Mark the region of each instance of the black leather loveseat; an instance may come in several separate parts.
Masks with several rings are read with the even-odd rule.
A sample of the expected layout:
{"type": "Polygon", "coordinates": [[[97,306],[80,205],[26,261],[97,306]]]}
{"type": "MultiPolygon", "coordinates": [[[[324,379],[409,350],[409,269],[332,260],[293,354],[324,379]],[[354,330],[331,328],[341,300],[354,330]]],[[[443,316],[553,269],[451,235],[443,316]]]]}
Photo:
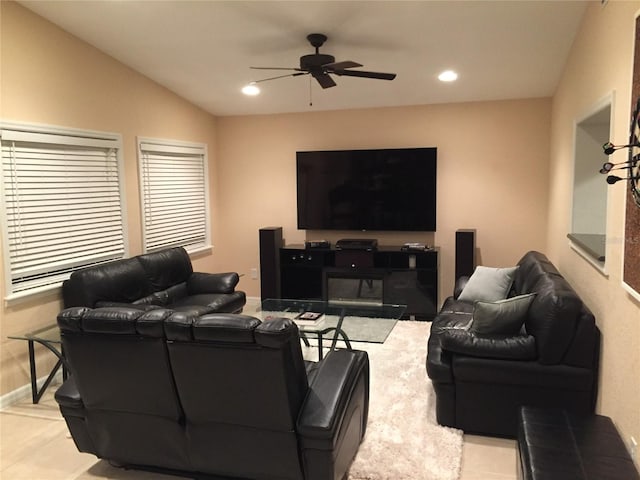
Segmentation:
{"type": "Polygon", "coordinates": [[[497,304],[461,300],[468,278],[458,279],[454,296],[447,298],[432,324],[428,347],[427,371],[436,392],[436,413],[439,424],[459,428],[469,433],[515,437],[517,432],[517,414],[519,406],[556,407],[582,414],[594,412],[597,394],[600,336],[594,317],[572,288],[546,256],[532,250],[523,256],[513,274],[509,297],[530,298],[528,309],[523,313],[523,324],[510,333],[478,333],[472,326],[480,316],[478,308],[497,304]]]}
{"type": "Polygon", "coordinates": [[[126,467],[181,474],[193,478],[225,478],[303,480],[338,480],[345,475],[358,449],[367,425],[369,394],[369,362],[366,352],[342,350],[332,352],[320,363],[303,362],[297,326],[286,318],[262,322],[250,316],[235,314],[211,314],[196,316],[164,309],[145,311],[120,307],[93,309],[77,307],[63,310],[58,317],[63,347],[72,374],[54,395],[78,449],[126,467]]]}
{"type": "Polygon", "coordinates": [[[188,253],[180,246],[86,268],[72,273],[69,279],[63,283],[64,308],[76,306],[96,307],[117,306],[135,306],[140,309],[151,309],[161,307],[198,314],[217,312],[241,312],[247,300],[244,291],[234,291],[240,277],[236,272],[222,273],[204,273],[194,272],[188,253]]]}

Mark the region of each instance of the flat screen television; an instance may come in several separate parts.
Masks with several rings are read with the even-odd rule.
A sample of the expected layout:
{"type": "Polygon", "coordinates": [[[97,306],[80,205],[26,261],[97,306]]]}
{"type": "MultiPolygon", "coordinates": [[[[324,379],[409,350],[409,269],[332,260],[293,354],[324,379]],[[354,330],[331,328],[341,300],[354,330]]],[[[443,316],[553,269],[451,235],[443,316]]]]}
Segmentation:
{"type": "Polygon", "coordinates": [[[437,148],[417,148],[362,150],[306,151],[297,152],[297,217],[299,229],[320,230],[401,231],[436,231],[437,148]]]}

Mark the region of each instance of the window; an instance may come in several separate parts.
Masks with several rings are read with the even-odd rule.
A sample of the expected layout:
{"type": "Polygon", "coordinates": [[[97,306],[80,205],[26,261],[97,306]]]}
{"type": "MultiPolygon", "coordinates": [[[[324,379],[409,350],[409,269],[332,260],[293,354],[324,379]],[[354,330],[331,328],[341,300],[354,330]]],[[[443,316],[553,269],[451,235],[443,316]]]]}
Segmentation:
{"type": "Polygon", "coordinates": [[[143,247],[146,252],[177,246],[181,246],[191,252],[210,248],[207,166],[207,145],[159,139],[139,138],[138,145],[143,223],[143,247]]]}
{"type": "Polygon", "coordinates": [[[612,110],[612,94],[592,107],[591,112],[575,123],[575,146],[572,219],[571,232],[568,236],[573,246],[577,247],[578,251],[600,268],[604,268],[606,248],[607,201],[608,192],[606,177],[599,173],[603,163],[608,162],[608,157],[604,154],[602,145],[609,141],[612,110]]]}
{"type": "Polygon", "coordinates": [[[121,161],[121,138],[116,134],[2,123],[0,132],[2,165],[2,227],[8,300],[57,287],[74,270],[90,265],[125,257],[125,224],[122,198],[121,161]]]}

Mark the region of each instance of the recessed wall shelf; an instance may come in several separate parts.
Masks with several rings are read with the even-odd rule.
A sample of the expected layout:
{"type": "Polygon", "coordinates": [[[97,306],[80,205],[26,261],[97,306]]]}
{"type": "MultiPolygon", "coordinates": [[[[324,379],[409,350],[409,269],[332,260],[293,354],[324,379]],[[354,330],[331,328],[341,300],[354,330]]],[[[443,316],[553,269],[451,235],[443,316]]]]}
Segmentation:
{"type": "Polygon", "coordinates": [[[605,262],[606,244],[606,235],[602,234],[579,234],[571,233],[566,235],[570,240],[578,246],[586,253],[599,262],[605,262]]]}

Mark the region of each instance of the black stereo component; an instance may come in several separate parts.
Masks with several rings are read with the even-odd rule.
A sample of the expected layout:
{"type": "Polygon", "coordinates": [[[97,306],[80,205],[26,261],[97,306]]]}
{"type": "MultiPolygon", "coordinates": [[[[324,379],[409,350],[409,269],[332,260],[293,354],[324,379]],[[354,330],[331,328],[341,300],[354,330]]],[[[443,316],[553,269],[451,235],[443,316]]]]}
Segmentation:
{"type": "Polygon", "coordinates": [[[261,299],[264,300],[270,298],[281,298],[280,262],[280,248],[284,246],[283,237],[283,227],[266,227],[259,230],[260,265],[261,299]]]}
{"type": "Polygon", "coordinates": [[[347,250],[363,250],[372,251],[377,249],[378,243],[377,239],[341,239],[336,242],[336,249],[347,250]]]}
{"type": "Polygon", "coordinates": [[[335,266],[345,268],[374,268],[374,254],[371,250],[357,249],[343,249],[335,252],[335,266]]]}
{"type": "Polygon", "coordinates": [[[422,243],[411,242],[409,243],[405,243],[401,248],[402,251],[424,251],[429,250],[432,248],[422,243]]]}
{"type": "Polygon", "coordinates": [[[308,249],[326,249],[330,248],[330,242],[329,242],[325,240],[311,240],[309,241],[305,241],[305,248],[308,249]]]}
{"type": "Polygon", "coordinates": [[[456,279],[462,276],[471,276],[475,270],[476,264],[476,260],[475,256],[476,252],[476,248],[475,241],[476,233],[475,229],[458,229],[455,234],[455,277],[456,279]]]}

